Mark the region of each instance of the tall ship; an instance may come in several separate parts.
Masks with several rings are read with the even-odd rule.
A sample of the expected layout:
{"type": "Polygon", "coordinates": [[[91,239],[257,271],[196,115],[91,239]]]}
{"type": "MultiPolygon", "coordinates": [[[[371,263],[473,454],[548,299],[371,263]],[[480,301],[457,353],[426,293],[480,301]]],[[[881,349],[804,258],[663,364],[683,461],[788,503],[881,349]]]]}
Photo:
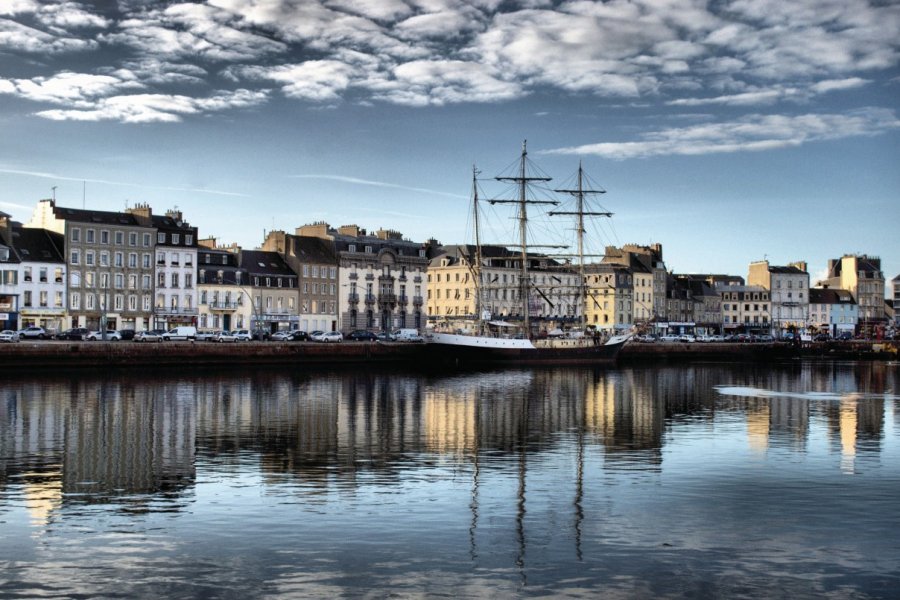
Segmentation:
{"type": "Polygon", "coordinates": [[[620,351],[630,338],[630,334],[608,336],[605,332],[586,327],[587,292],[585,270],[585,219],[591,217],[612,217],[611,213],[587,211],[585,199],[591,194],[604,192],[584,187],[585,176],[580,163],[574,187],[553,191],[572,196],[576,202],[573,211],[549,210],[546,215],[574,217],[577,245],[576,264],[567,261],[563,268],[578,275],[574,291],[578,304],[575,312],[580,326],[566,331],[557,328],[550,332],[535,325],[532,314],[535,310],[536,298],[546,297],[533,278],[529,266],[537,256],[546,259],[547,255],[530,254],[529,250],[535,248],[559,248],[568,246],[534,244],[529,241],[529,205],[559,205],[560,201],[536,199],[528,192],[533,184],[551,181],[550,177],[529,170],[527,143],[523,143],[516,170],[508,176],[495,177],[497,181],[511,183],[515,198],[485,200],[491,204],[508,204],[514,206],[518,241],[500,245],[514,250],[510,252],[519,268],[511,296],[520,304],[515,319],[506,319],[493,314],[485,300],[491,292],[492,282],[483,276],[485,260],[482,250],[477,170],[473,168],[472,213],[475,240],[474,255],[467,261],[474,287],[474,326],[466,329],[450,329],[438,326],[427,337],[429,359],[443,365],[464,366],[567,364],[600,365],[614,364],[620,351]]]}

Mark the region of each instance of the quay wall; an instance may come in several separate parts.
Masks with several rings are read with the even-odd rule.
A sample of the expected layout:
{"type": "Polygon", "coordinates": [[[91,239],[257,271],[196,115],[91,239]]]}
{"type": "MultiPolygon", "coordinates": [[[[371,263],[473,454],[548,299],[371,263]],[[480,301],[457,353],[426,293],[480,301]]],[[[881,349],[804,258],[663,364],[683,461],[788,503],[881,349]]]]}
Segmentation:
{"type": "MultiPolygon", "coordinates": [[[[169,342],[144,344],[131,342],[22,342],[17,344],[0,344],[0,373],[23,370],[106,368],[234,367],[328,365],[391,365],[409,367],[428,367],[428,354],[422,344],[398,343],[345,343],[339,344],[256,342],[225,344],[202,342],[169,342]]],[[[827,360],[897,360],[900,343],[859,343],[846,344],[813,344],[802,347],[785,344],[673,343],[629,343],[619,355],[619,363],[698,361],[777,361],[801,358],[827,360]]]]}

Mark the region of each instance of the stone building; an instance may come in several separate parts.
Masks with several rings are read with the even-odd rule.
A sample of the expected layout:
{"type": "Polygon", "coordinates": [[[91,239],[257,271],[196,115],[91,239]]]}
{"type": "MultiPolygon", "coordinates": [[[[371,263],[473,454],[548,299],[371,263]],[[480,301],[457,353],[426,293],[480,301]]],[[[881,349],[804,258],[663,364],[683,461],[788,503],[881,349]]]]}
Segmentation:
{"type": "Polygon", "coordinates": [[[885,293],[885,279],[882,271],[880,258],[866,255],[849,254],[837,259],[828,260],[828,277],[820,283],[823,287],[848,290],[858,304],[859,318],[859,328],[861,333],[869,335],[886,325],[884,305],[885,293]]]}
{"type": "Polygon", "coordinates": [[[789,332],[800,332],[805,330],[809,312],[809,295],[810,281],[806,263],[801,261],[784,266],[772,266],[766,260],[750,263],[747,282],[750,286],[761,286],[770,292],[773,333],[778,337],[789,332]]]}
{"type": "Polygon", "coordinates": [[[65,327],[83,326],[92,329],[98,329],[105,325],[107,329],[147,329],[152,325],[155,268],[153,262],[157,229],[130,213],[88,210],[57,207],[54,200],[40,200],[26,227],[51,230],[64,236],[66,253],[68,277],[66,292],[68,303],[65,327]]]}
{"type": "Polygon", "coordinates": [[[769,334],[771,330],[771,298],[769,290],[761,286],[720,285],[717,289],[721,297],[721,302],[724,334],[742,333],[769,334]]]}
{"type": "MultiPolygon", "coordinates": [[[[337,283],[335,289],[337,296],[337,329],[345,333],[358,329],[373,331],[391,331],[398,328],[413,328],[421,330],[425,327],[424,290],[426,270],[428,266],[427,244],[405,240],[399,231],[379,229],[372,234],[354,224],[333,229],[326,223],[321,222],[299,227],[295,233],[300,236],[317,238],[331,242],[338,262],[337,283]]],[[[333,284],[329,268],[328,289],[330,297],[333,284]]]]}

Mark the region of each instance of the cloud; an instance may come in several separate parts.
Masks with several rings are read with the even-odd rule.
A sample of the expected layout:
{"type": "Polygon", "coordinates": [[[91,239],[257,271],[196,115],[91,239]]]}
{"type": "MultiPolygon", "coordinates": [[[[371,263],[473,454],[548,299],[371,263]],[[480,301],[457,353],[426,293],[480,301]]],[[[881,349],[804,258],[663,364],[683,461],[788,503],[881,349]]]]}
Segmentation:
{"type": "Polygon", "coordinates": [[[900,127],[900,123],[893,111],[879,108],[868,108],[844,114],[809,114],[793,116],[777,115],[750,115],[735,121],[705,124],[682,128],[672,128],[644,134],[638,142],[601,143],[548,150],[541,153],[554,154],[596,155],[614,159],[643,158],[668,155],[699,155],[745,151],[757,151],[799,146],[811,142],[881,134],[886,130],[900,127]]]}
{"type": "Polygon", "coordinates": [[[335,181],[347,183],[404,190],[444,196],[454,198],[467,198],[465,196],[424,188],[414,187],[391,183],[337,175],[317,174],[302,174],[300,175],[291,175],[290,178],[305,179],[318,179],[335,181]]]}
{"type": "Polygon", "coordinates": [[[43,31],[6,19],[0,19],[0,48],[7,48],[13,51],[36,54],[55,54],[71,52],[81,52],[97,48],[98,44],[94,40],[52,35],[43,31]]]}
{"type": "Polygon", "coordinates": [[[198,57],[219,61],[240,61],[257,59],[270,54],[284,52],[288,47],[282,42],[240,29],[234,16],[210,6],[199,4],[174,4],[161,10],[153,10],[133,16],[118,23],[118,32],[101,35],[99,39],[108,44],[129,46],[155,57],[198,57]]]}
{"type": "Polygon", "coordinates": [[[55,109],[36,112],[37,116],[56,121],[118,121],[124,123],[169,123],[180,122],[183,116],[199,114],[205,112],[254,106],[266,101],[268,94],[264,91],[253,91],[240,89],[233,92],[223,92],[207,98],[195,98],[183,95],[168,94],[141,94],[114,96],[99,99],[89,107],[78,109],[55,109]]]}
{"type": "Polygon", "coordinates": [[[31,79],[0,79],[0,93],[8,93],[39,102],[65,103],[77,106],[88,106],[98,97],[106,96],[124,89],[141,88],[141,83],[111,75],[98,75],[68,72],[62,72],[48,78],[38,77],[31,79]]]}
{"type": "Polygon", "coordinates": [[[249,67],[239,71],[243,76],[258,79],[265,79],[279,83],[284,94],[288,97],[322,102],[338,100],[342,92],[348,88],[353,78],[362,76],[360,72],[352,65],[333,60],[311,61],[293,65],[284,65],[270,68],[260,67],[249,67]]]}
{"type": "MultiPolygon", "coordinates": [[[[33,177],[63,181],[71,181],[104,185],[132,187],[146,189],[150,189],[172,191],[181,191],[239,197],[250,197],[246,194],[202,188],[190,188],[166,186],[151,186],[136,184],[132,182],[122,182],[91,178],[68,176],[64,176],[52,173],[16,169],[0,168],[0,173],[33,177]]],[[[9,206],[20,208],[26,208],[30,210],[33,207],[25,207],[9,203],[5,203],[9,206]]]]}

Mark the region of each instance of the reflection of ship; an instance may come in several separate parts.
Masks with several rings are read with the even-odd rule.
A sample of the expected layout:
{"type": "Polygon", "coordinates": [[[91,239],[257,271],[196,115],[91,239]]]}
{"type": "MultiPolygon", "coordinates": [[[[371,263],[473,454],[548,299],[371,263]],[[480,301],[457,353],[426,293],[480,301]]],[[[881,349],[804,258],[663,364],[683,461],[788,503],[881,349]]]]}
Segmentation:
{"type": "Polygon", "coordinates": [[[529,185],[534,182],[549,181],[549,177],[531,175],[527,169],[527,150],[524,142],[517,173],[509,177],[496,177],[501,181],[514,182],[518,197],[510,200],[489,200],[491,204],[504,203],[517,205],[518,244],[508,244],[519,248],[518,264],[519,268],[517,292],[521,308],[521,324],[491,319],[490,311],[485,309],[482,299],[485,283],[482,279],[483,260],[479,235],[478,189],[473,177],[473,211],[475,235],[475,257],[470,262],[475,290],[475,312],[477,323],[475,332],[433,332],[429,337],[429,356],[441,364],[462,365],[507,364],[586,364],[597,365],[614,363],[620,351],[631,335],[612,336],[608,339],[601,337],[600,332],[587,330],[584,321],[586,298],[584,267],[584,217],[589,216],[611,216],[611,213],[585,211],[585,195],[598,191],[584,188],[584,173],[579,165],[576,188],[556,191],[573,195],[577,202],[575,212],[553,211],[550,215],[577,215],[579,272],[578,300],[580,304],[581,326],[576,335],[565,338],[553,337],[538,337],[531,325],[530,318],[534,296],[544,296],[530,277],[529,263],[535,258],[528,254],[527,224],[528,220],[527,205],[532,204],[559,204],[555,201],[536,200],[529,198],[529,185]]]}

